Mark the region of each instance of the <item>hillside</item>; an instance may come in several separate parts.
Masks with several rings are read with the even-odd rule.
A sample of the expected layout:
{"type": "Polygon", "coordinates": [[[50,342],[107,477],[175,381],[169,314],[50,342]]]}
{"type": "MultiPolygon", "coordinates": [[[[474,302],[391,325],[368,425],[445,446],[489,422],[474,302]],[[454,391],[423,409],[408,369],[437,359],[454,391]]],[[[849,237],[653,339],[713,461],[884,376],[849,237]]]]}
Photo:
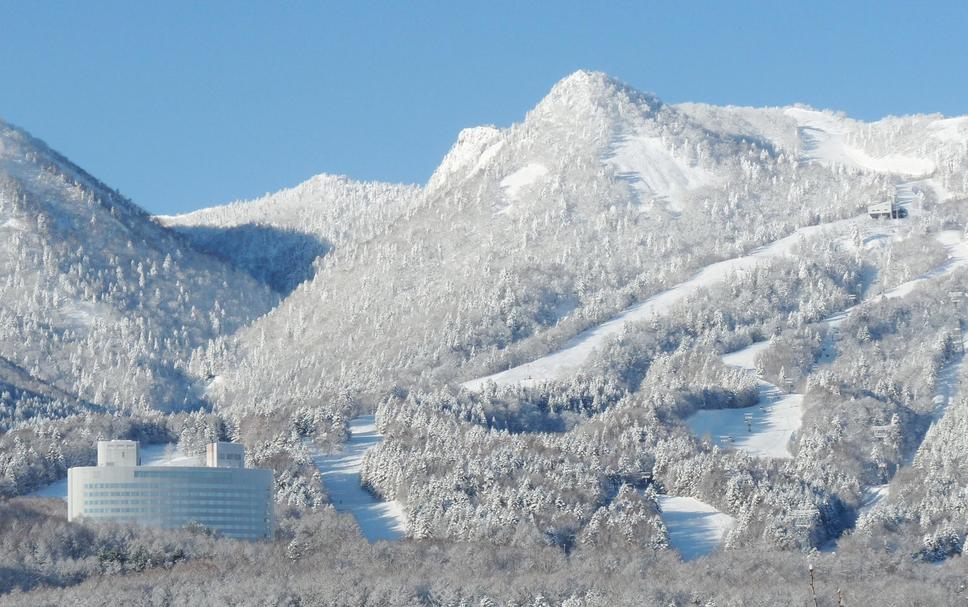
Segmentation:
{"type": "MultiPolygon", "coordinates": [[[[273,408],[279,403],[314,402],[336,393],[377,394],[396,383],[425,386],[474,378],[548,352],[583,330],[689,276],[709,263],[741,255],[808,225],[862,214],[869,201],[892,197],[895,185],[911,176],[840,163],[813,161],[800,114],[828,116],[831,123],[845,123],[843,141],[869,137],[864,154],[874,159],[886,140],[914,137],[911,122],[931,131],[933,121],[919,118],[864,125],[829,114],[796,108],[760,110],[667,105],[599,73],[579,72],[560,82],[521,122],[505,130],[488,127],[465,130],[426,186],[400,207],[407,209],[394,221],[382,222],[382,231],[330,251],[311,278],[294,290],[275,311],[222,344],[228,356],[209,393],[223,405],[259,395],[259,407],[273,408]]],[[[964,192],[964,149],[947,140],[926,138],[920,151],[936,169],[922,187],[921,204],[931,205],[952,192],[964,192]]],[[[199,215],[176,220],[214,227],[225,222],[199,215]]],[[[293,223],[266,216],[266,222],[288,227],[293,223]]]]}
{"type": "Polygon", "coordinates": [[[17,495],[64,474],[65,462],[87,461],[94,436],[125,436],[195,452],[207,439],[232,438],[248,445],[247,464],[275,469],[278,538],[248,551],[203,533],[170,534],[170,545],[145,531],[67,527],[29,500],[7,504],[9,520],[42,527],[51,558],[22,557],[32,549],[0,526],[0,569],[33,586],[80,586],[39,592],[52,602],[89,598],[108,572],[124,572],[118,600],[141,596],[145,568],[170,567],[172,576],[151,582],[174,596],[184,584],[228,579],[211,595],[237,602],[253,596],[297,602],[361,591],[360,604],[492,604],[489,591],[518,604],[609,604],[618,587],[658,604],[774,604],[809,601],[806,564],[816,565],[825,599],[844,586],[854,602],[946,603],[963,597],[963,547],[968,531],[966,470],[965,323],[968,307],[968,118],[917,115],[866,122],[804,106],[755,108],[666,103],[602,73],[579,71],[561,80],[518,124],[465,129],[424,186],[363,183],[323,174],[291,189],[179,216],[152,218],[23,132],[6,126],[0,143],[0,380],[0,495],[17,495]],[[888,201],[905,210],[904,218],[872,219],[867,205],[888,201]],[[102,552],[69,551],[78,533],[97,533],[102,552]],[[770,584],[744,584],[749,570],[769,571],[770,584]],[[320,591],[320,568],[341,572],[320,591]],[[168,565],[176,545],[186,565],[168,565]],[[197,564],[219,563],[217,575],[197,564]]]}
{"type": "MultiPolygon", "coordinates": [[[[161,226],[145,212],[25,132],[0,121],[0,359],[5,362],[0,380],[28,391],[66,402],[81,400],[112,410],[198,408],[198,400],[184,371],[192,351],[209,340],[230,333],[273,307],[277,298],[246,274],[196,250],[179,235],[161,226]]],[[[1,419],[18,418],[16,401],[5,404],[1,419]]]]}
{"type": "Polygon", "coordinates": [[[319,175],[297,186],[251,201],[239,201],[179,216],[159,217],[160,221],[186,237],[198,248],[229,261],[242,268],[278,292],[288,294],[299,284],[315,275],[317,261],[335,246],[339,247],[376,238],[401,216],[419,193],[419,188],[389,184],[353,182],[343,177],[319,175]]]}

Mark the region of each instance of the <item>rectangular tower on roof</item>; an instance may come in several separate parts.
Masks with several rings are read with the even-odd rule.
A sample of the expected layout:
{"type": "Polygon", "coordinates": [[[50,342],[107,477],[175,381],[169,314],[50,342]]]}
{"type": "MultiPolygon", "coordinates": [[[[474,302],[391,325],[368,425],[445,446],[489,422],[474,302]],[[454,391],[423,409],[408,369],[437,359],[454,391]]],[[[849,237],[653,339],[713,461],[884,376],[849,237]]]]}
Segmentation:
{"type": "Polygon", "coordinates": [[[218,441],[220,442],[211,443],[206,446],[206,463],[207,467],[218,468],[244,468],[244,446],[237,443],[226,442],[218,441]]]}
{"type": "Polygon", "coordinates": [[[97,448],[97,466],[101,467],[110,466],[136,466],[140,465],[139,442],[130,440],[111,440],[107,441],[98,441],[97,448]]]}

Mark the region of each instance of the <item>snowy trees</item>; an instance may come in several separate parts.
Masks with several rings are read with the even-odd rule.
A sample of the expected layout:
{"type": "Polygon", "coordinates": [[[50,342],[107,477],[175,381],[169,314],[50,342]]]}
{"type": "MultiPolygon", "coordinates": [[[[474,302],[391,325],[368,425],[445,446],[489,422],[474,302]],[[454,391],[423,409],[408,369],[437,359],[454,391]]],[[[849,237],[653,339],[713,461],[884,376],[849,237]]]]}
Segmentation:
{"type": "MultiPolygon", "coordinates": [[[[875,156],[895,151],[931,158],[935,181],[909,185],[918,213],[869,239],[861,228],[802,241],[788,257],[756,265],[679,301],[668,314],[632,326],[597,351],[584,369],[565,380],[468,394],[453,385],[557,350],[579,333],[723,260],[749,253],[795,230],[859,214],[871,199],[892,195],[899,179],[886,173],[804,160],[797,122],[780,110],[670,105],[600,75],[581,72],[561,83],[519,125],[465,131],[426,187],[363,184],[325,175],[266,198],[160,220],[181,233],[175,234],[25,134],[0,124],[0,485],[0,496],[20,495],[91,459],[97,437],[179,442],[188,453],[219,437],[246,442],[251,464],[273,468],[282,518],[279,542],[242,548],[214,538],[110,530],[94,552],[79,549],[67,531],[39,548],[17,540],[0,571],[55,585],[164,568],[179,582],[158,581],[159,602],[195,599],[186,588],[212,581],[205,559],[224,559],[228,584],[211,592],[226,601],[320,602],[471,604],[488,602],[622,604],[567,576],[604,580],[606,592],[625,586],[657,604],[781,602],[796,592],[764,589],[722,597],[723,578],[739,587],[728,556],[710,558],[711,574],[674,562],[655,502],[658,494],[698,497],[737,518],[725,542],[737,558],[774,565],[795,579],[801,563],[793,551],[813,548],[851,526],[870,485],[892,483],[892,497],[862,516],[852,545],[868,558],[884,548],[930,560],[956,556],[966,533],[965,403],[945,392],[946,415],[935,403],[962,355],[956,331],[961,314],[948,295],[963,289],[964,272],[934,273],[904,297],[874,301],[874,296],[945,264],[939,231],[965,232],[966,205],[940,204],[940,191],[966,191],[965,146],[924,139],[935,122],[923,117],[863,125],[833,116],[846,144],[875,156]],[[346,520],[334,514],[306,451],[309,440],[325,451],[346,440],[346,420],[377,405],[385,441],[365,456],[362,478],[373,492],[405,503],[412,540],[393,546],[366,547],[346,520]],[[750,406],[759,398],[754,376],[723,364],[721,355],[761,341],[769,344],[755,364],[763,379],[804,394],[804,418],[789,461],[756,458],[691,435],[681,420],[698,409],[750,406]],[[656,177],[703,176],[673,192],[663,190],[656,177]],[[615,163],[616,154],[641,151],[640,165],[615,163]]],[[[907,570],[924,597],[951,597],[907,570]]],[[[117,596],[142,595],[125,581],[117,596]]],[[[18,522],[34,515],[6,510],[18,522]]],[[[868,571],[864,556],[853,570],[868,571]]]]}

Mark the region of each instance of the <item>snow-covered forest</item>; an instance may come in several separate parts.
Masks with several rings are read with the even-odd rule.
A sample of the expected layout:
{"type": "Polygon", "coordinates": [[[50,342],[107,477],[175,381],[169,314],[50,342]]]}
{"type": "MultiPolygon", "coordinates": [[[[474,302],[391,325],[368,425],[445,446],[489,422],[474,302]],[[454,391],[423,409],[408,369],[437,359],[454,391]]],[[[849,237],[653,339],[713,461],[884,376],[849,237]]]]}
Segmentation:
{"type": "Polygon", "coordinates": [[[561,81],[517,125],[465,129],[425,186],[369,183],[323,174],[286,191],[177,216],[153,217],[25,132],[0,121],[0,603],[21,604],[238,602],[377,605],[739,605],[818,604],[953,604],[966,598],[962,551],[968,528],[968,394],[962,391],[968,288],[968,119],[926,115],[863,122],[809,107],[751,108],[666,103],[601,73],[579,71],[561,81]],[[199,454],[208,440],[229,439],[246,443],[248,465],[275,469],[277,530],[273,541],[246,545],[197,528],[173,531],[68,523],[61,501],[27,495],[65,476],[67,467],[92,463],[99,438],[128,438],[199,454]],[[369,544],[364,522],[336,507],[322,462],[349,447],[354,419],[374,412],[380,439],[354,460],[364,490],[389,503],[405,538],[369,544]],[[906,208],[904,219],[873,220],[866,207],[886,200],[906,208]]]}

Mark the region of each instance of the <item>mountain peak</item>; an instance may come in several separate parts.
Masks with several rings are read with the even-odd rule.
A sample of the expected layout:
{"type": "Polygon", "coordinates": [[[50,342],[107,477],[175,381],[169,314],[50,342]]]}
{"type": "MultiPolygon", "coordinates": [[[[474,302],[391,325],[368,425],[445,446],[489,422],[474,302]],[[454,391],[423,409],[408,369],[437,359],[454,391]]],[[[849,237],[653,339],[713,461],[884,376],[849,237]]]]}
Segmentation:
{"type": "Polygon", "coordinates": [[[428,190],[433,190],[445,183],[449,176],[459,172],[483,165],[491,155],[500,148],[501,131],[494,126],[488,125],[463,129],[459,134],[456,141],[433,174],[427,184],[428,190]],[[492,154],[484,154],[488,150],[492,150],[492,154]]]}
{"type": "Polygon", "coordinates": [[[640,111],[653,112],[662,106],[662,102],[657,96],[642,92],[603,72],[579,69],[556,83],[548,94],[535,108],[535,112],[539,115],[549,112],[565,112],[586,115],[590,111],[595,112],[604,110],[611,112],[618,110],[623,106],[628,109],[636,108],[640,111]]]}

